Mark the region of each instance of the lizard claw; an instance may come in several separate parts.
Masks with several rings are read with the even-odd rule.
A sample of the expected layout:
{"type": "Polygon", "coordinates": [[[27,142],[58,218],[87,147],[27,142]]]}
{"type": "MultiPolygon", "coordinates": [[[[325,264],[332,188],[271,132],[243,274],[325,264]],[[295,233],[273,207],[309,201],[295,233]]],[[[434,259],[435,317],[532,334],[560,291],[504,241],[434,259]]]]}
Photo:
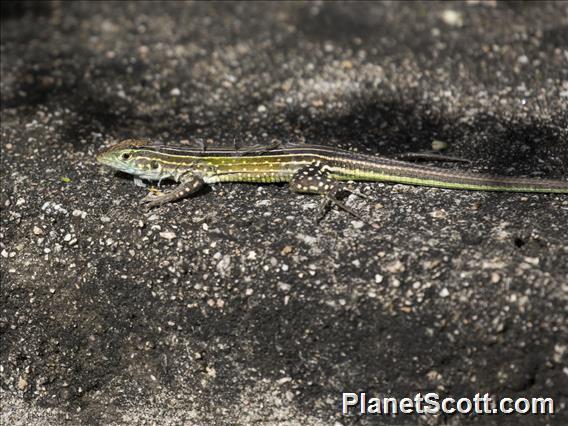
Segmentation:
{"type": "Polygon", "coordinates": [[[154,188],[150,188],[150,192],[142,199],[142,202],[150,202],[155,200],[155,199],[160,197],[164,195],[164,193],[154,188]]]}
{"type": "Polygon", "coordinates": [[[147,211],[153,208],[161,205],[165,203],[164,198],[164,194],[158,191],[152,191],[154,192],[149,192],[145,197],[141,199],[140,204],[142,204],[147,211]]]}
{"type": "Polygon", "coordinates": [[[160,195],[156,195],[152,193],[148,193],[143,199],[142,197],[140,204],[142,204],[146,210],[148,210],[166,203],[168,200],[164,198],[164,194],[160,195]]]}

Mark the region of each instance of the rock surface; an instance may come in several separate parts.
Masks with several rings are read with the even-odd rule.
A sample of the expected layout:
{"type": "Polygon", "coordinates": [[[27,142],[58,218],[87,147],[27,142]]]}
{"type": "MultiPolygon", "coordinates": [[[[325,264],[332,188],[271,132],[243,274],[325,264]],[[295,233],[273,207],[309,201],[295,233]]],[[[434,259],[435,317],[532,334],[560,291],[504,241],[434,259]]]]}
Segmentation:
{"type": "MultiPolygon", "coordinates": [[[[510,417],[514,425],[566,424],[568,377],[568,197],[556,195],[474,193],[373,183],[357,185],[372,201],[349,198],[346,203],[382,226],[377,231],[335,209],[318,225],[314,222],[319,200],[290,193],[284,185],[218,185],[198,196],[146,212],[138,205],[146,190],[94,163],[94,153],[128,135],[184,144],[199,138],[220,144],[265,145],[273,139],[329,145],[382,155],[428,150],[437,140],[447,144],[449,154],[474,160],[471,165],[447,165],[516,176],[566,178],[568,167],[568,3],[265,3],[3,3],[1,38],[1,317],[1,419],[8,424],[130,424],[248,424],[265,420],[272,424],[470,424],[479,417],[345,417],[340,414],[341,391],[402,397],[428,391],[456,397],[486,392],[496,396],[554,397],[557,415],[510,417]]],[[[487,416],[482,424],[502,424],[503,419],[487,416]]]]}

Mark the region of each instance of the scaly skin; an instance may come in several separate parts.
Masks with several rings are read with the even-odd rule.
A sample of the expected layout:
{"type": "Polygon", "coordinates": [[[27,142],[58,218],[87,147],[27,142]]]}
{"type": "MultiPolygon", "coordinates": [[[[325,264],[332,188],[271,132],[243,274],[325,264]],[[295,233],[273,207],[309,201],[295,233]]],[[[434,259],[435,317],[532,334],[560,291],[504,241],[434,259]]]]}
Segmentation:
{"type": "Polygon", "coordinates": [[[342,207],[348,209],[339,203],[336,196],[339,192],[348,191],[339,181],[378,181],[463,190],[568,194],[568,181],[505,177],[471,173],[431,167],[380,157],[359,154],[337,149],[314,145],[299,145],[284,147],[255,147],[242,150],[217,148],[172,147],[154,144],[147,141],[128,139],[108,148],[97,155],[97,161],[142,179],[157,181],[171,179],[182,184],[177,189],[167,194],[145,199],[151,207],[181,198],[200,189],[202,185],[220,182],[256,182],[260,183],[289,182],[293,191],[320,194],[342,207]]]}

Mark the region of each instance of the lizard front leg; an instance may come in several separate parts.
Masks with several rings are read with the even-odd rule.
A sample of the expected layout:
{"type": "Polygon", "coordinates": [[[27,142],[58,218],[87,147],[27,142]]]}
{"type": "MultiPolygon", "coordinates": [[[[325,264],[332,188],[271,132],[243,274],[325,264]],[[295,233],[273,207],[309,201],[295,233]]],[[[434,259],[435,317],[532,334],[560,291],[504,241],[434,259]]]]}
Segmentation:
{"type": "Polygon", "coordinates": [[[155,207],[184,198],[200,190],[205,185],[201,177],[191,172],[188,172],[181,176],[179,185],[172,191],[158,195],[150,193],[142,199],[142,203],[147,203],[146,206],[149,209],[155,207]]]}

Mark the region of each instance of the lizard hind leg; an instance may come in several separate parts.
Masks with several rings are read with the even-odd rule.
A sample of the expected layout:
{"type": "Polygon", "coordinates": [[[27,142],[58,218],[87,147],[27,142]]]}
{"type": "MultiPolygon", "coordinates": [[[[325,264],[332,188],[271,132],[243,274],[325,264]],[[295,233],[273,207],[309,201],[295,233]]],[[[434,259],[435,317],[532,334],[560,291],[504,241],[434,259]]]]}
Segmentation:
{"type": "Polygon", "coordinates": [[[289,186],[292,191],[299,193],[304,193],[317,194],[323,196],[324,200],[319,210],[318,222],[322,219],[332,204],[333,204],[366,223],[369,223],[361,215],[349,207],[340,200],[343,193],[351,193],[360,194],[350,190],[342,183],[332,179],[324,166],[319,162],[314,162],[298,170],[294,175],[290,181],[289,186]]]}

